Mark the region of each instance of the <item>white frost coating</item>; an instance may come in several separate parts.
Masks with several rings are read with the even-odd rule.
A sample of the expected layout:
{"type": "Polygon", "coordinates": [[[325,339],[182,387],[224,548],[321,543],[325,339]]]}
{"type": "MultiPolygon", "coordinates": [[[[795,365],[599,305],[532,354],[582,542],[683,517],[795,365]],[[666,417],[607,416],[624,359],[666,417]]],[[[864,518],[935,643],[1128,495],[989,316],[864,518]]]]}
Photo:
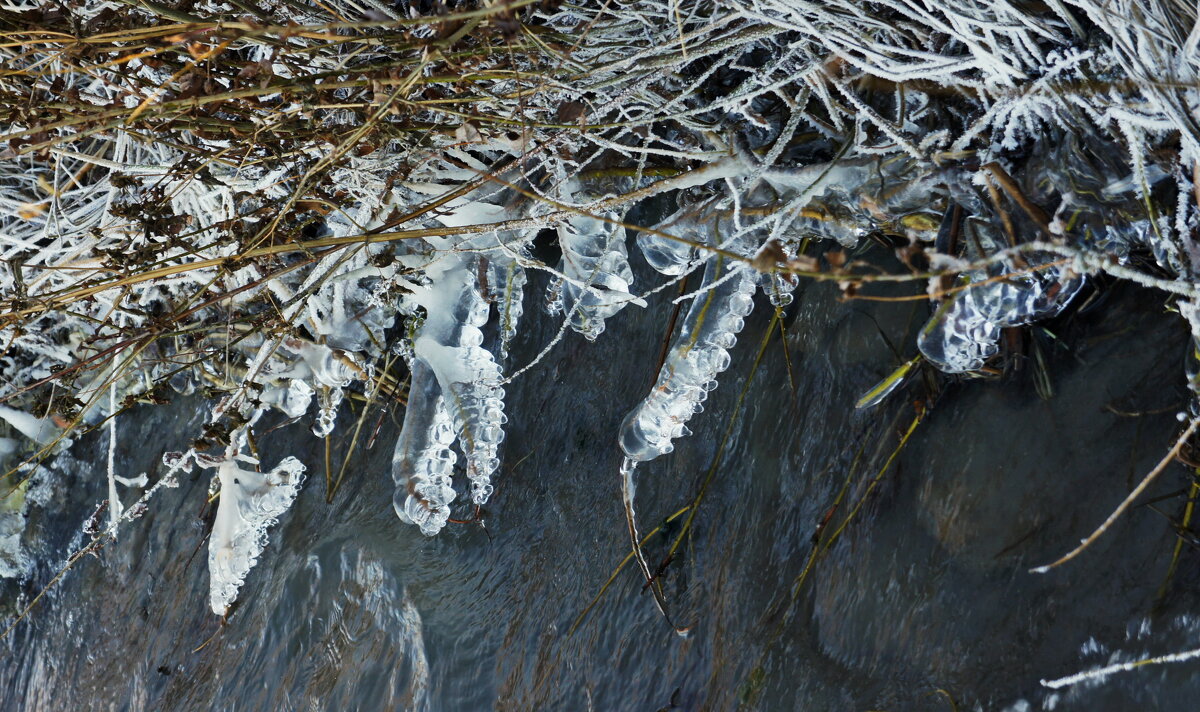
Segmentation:
{"type": "Polygon", "coordinates": [[[426,309],[426,317],[416,334],[413,346],[414,358],[424,362],[435,375],[455,426],[459,444],[464,454],[472,501],[479,506],[485,503],[492,493],[491,475],[499,467],[498,450],[503,437],[503,391],[500,387],[501,373],[492,354],[481,347],[483,335],[479,328],[487,322],[490,307],[476,288],[474,263],[452,253],[442,257],[428,269],[430,285],[414,289],[413,299],[426,309]]]}
{"type": "Polygon", "coordinates": [[[290,506],[299,492],[306,467],[293,457],[284,458],[271,472],[261,473],[239,467],[238,460],[254,463],[253,459],[227,452],[224,458],[215,462],[221,486],[219,504],[209,546],[210,602],[213,613],[224,616],[235,600],[247,574],[255,564],[266,543],[267,531],[290,506]]]}
{"type": "Polygon", "coordinates": [[[704,285],[717,284],[714,288],[697,296],[688,313],[681,332],[675,340],[652,391],[625,419],[620,429],[619,442],[626,456],[635,461],[648,461],[673,450],[672,440],[689,433],[685,424],[702,406],[709,390],[715,389],[715,379],[730,363],[729,350],[736,344],[736,336],[744,326],[743,318],[751,312],[757,274],[744,263],[731,264],[718,257],[710,260],[706,266],[704,285]],[[736,272],[728,279],[726,272],[736,272]]]}
{"type": "Polygon", "coordinates": [[[402,430],[396,444],[392,462],[392,475],[396,487],[392,503],[398,516],[405,523],[417,525],[425,535],[432,536],[442,529],[450,516],[450,505],[455,497],[452,478],[456,455],[450,448],[454,438],[453,424],[446,409],[441,389],[431,369],[422,361],[414,359],[410,366],[411,380],[402,430]]]}
{"type": "Polygon", "coordinates": [[[25,412],[0,404],[0,418],[6,421],[15,429],[38,444],[45,446],[53,442],[62,430],[49,418],[39,418],[25,412]]]}

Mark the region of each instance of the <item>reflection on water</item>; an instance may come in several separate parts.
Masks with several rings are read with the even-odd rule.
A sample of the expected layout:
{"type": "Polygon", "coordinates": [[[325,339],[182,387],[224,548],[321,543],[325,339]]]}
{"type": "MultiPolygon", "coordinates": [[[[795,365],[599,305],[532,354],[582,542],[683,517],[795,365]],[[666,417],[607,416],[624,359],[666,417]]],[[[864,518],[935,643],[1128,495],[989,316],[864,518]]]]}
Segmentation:
{"type": "MultiPolygon", "coordinates": [[[[702,709],[823,710],[1078,709],[1185,708],[1200,690],[1197,664],[1149,669],[1052,694],[1037,682],[1119,659],[1197,646],[1198,560],[1188,545],[1160,607],[1153,607],[1176,541],[1167,518],[1182,511],[1182,495],[1134,510],[1080,559],[1043,577],[1026,571],[1056,557],[1100,522],[1170,445],[1185,398],[1179,377],[1185,330],[1156,297],[1118,286],[1101,310],[1061,318],[1037,338],[1055,396],[1043,401],[1034,390],[1032,358],[1003,383],[965,382],[948,386],[867,499],[862,497],[912,419],[921,379],[871,411],[854,411],[854,401],[913,352],[913,332],[927,314],[924,303],[839,302],[833,286],[802,284],[786,321],[791,373],[777,332],[769,345],[688,540],[664,572],[664,591],[674,619],[692,629],[682,640],[660,618],[634,567],[626,568],[572,636],[571,626],[628,551],[618,475],[617,425],[653,381],[652,364],[629,356],[658,353],[666,320],[660,303],[613,320],[595,345],[571,339],[510,390],[504,464],[484,523],[454,525],[432,540],[397,522],[391,506],[390,445],[399,419],[391,412],[373,448],[358,457],[333,505],[324,504],[323,445],[296,425],[262,438],[265,463],[292,453],[309,466],[309,480],[293,511],[283,519],[224,628],[207,608],[205,471],[162,495],[151,512],[104,550],[78,565],[2,646],[2,708],[136,710],[617,710],[702,709]],[[790,597],[809,559],[818,528],[826,538],[855,510],[855,517],[790,597]]],[[[761,312],[749,319],[726,378],[675,453],[638,467],[638,515],[646,532],[691,501],[708,470],[770,317],[761,312]]],[[[152,470],[163,450],[178,449],[200,422],[198,408],[185,404],[141,412],[121,430],[122,464],[129,474],[152,470]]],[[[69,506],[35,520],[53,560],[61,560],[79,529],[78,516],[104,497],[104,478],[86,464],[65,477],[58,494],[69,506]]],[[[538,352],[555,328],[548,325],[513,344],[517,365],[538,352]]],[[[657,565],[683,521],[680,516],[646,544],[647,560],[657,565]]],[[[1166,472],[1153,495],[1172,494],[1188,484],[1182,467],[1166,472]]],[[[89,438],[73,452],[81,463],[101,462],[105,443],[89,438]]]]}

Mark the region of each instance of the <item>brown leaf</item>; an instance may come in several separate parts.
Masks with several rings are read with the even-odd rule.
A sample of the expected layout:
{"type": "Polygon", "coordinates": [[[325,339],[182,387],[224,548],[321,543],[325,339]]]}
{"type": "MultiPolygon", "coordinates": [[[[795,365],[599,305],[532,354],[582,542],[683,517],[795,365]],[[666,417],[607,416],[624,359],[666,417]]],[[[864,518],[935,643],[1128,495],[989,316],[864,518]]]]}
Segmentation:
{"type": "Polygon", "coordinates": [[[761,272],[768,272],[774,270],[778,264],[786,261],[787,257],[780,243],[776,239],[772,238],[762,245],[751,260],[751,265],[757,270],[761,272]]]}
{"type": "Polygon", "coordinates": [[[467,144],[478,143],[482,142],[483,138],[479,130],[471,122],[463,122],[460,126],[456,128],[455,133],[456,140],[461,143],[467,144]]]}
{"type": "Polygon", "coordinates": [[[559,123],[565,124],[574,122],[584,116],[586,109],[585,105],[581,102],[577,101],[568,101],[560,104],[556,112],[556,117],[559,123]]]}

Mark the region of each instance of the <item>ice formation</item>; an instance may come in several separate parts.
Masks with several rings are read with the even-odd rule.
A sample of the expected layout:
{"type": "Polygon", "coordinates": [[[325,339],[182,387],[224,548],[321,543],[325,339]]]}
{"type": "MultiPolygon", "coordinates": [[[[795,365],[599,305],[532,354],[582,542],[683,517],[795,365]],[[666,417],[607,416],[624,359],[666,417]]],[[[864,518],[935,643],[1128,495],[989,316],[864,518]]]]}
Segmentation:
{"type": "Polygon", "coordinates": [[[417,525],[426,536],[436,534],[446,524],[455,495],[452,480],[456,455],[450,448],[454,441],[454,429],[440,384],[430,368],[424,361],[413,359],[410,368],[410,386],[401,433],[396,443],[392,464],[392,475],[396,488],[393,502],[396,513],[403,522],[417,525]]]}
{"type": "Polygon", "coordinates": [[[248,574],[266,545],[267,531],[290,506],[297,495],[303,480],[305,466],[293,457],[287,457],[269,472],[263,473],[243,468],[238,462],[258,464],[253,458],[228,451],[224,458],[215,461],[201,460],[202,464],[216,468],[220,484],[220,497],[209,545],[210,607],[215,614],[224,616],[234,601],[248,574]]]}
{"type": "Polygon", "coordinates": [[[61,433],[62,429],[54,423],[52,418],[41,418],[8,406],[0,405],[0,417],[21,434],[41,446],[53,444],[61,433]]]}
{"type": "MultiPolygon", "coordinates": [[[[491,476],[499,465],[499,446],[503,436],[504,412],[500,370],[492,354],[482,346],[484,338],[480,329],[489,319],[489,306],[477,289],[474,265],[460,257],[451,254],[439,258],[434,264],[427,267],[428,286],[413,286],[412,298],[425,310],[424,319],[416,330],[412,345],[412,358],[423,363],[433,374],[441,391],[445,409],[449,413],[463,454],[473,502],[478,505],[485,503],[492,493],[491,476]]],[[[430,420],[430,428],[439,424],[430,420]]]]}
{"type": "Polygon", "coordinates": [[[613,215],[604,216],[607,220],[587,215],[573,215],[557,226],[558,243],[562,251],[560,270],[564,276],[551,287],[553,297],[550,312],[565,314],[572,328],[590,341],[594,340],[604,331],[604,322],[630,302],[645,303],[630,293],[633,277],[626,248],[625,227],[611,222],[613,215]]]}
{"type": "Polygon", "coordinates": [[[260,3],[265,25],[219,3],[194,3],[186,33],[145,7],[88,0],[50,11],[30,0],[8,4],[43,40],[1,48],[10,115],[0,138],[0,394],[2,427],[46,445],[65,434],[57,423],[95,424],[131,405],[190,393],[214,404],[192,456],[214,460],[223,486],[213,552],[214,610],[225,612],[263,543],[263,532],[296,495],[301,465],[291,459],[265,475],[244,469],[230,449],[270,407],[330,438],[346,431],[347,399],[407,401],[392,466],[396,515],[432,536],[458,507],[487,503],[502,454],[505,385],[537,369],[539,357],[517,364],[509,353],[541,300],[561,327],[542,354],[572,331],[596,340],[628,304],[649,305],[689,277],[686,311],[655,384],[612,436],[632,463],[669,453],[718,381],[756,298],[786,308],[800,279],[838,283],[848,298],[871,285],[849,254],[870,239],[891,246],[911,272],[894,277],[929,283],[930,317],[918,340],[925,364],[967,375],[995,366],[1001,330],[1052,317],[1068,306],[1090,274],[1104,272],[1176,294],[1200,341],[1196,189],[1200,144],[1196,14],[1190,6],[1133,0],[1026,3],[974,0],[960,4],[764,1],[676,2],[481,4],[472,13],[421,17],[417,3],[260,3]],[[497,54],[495,41],[523,37],[521,25],[571,45],[569,57],[536,42],[497,54]],[[142,56],[121,31],[152,34],[160,52],[142,56]],[[345,44],[293,28],[321,28],[339,22],[345,44]],[[77,27],[99,32],[87,53],[74,52],[77,27]],[[656,274],[633,280],[641,260],[656,274]]]}
{"type": "MultiPolygon", "coordinates": [[[[1083,279],[1055,256],[1027,252],[1018,259],[995,264],[991,269],[968,272],[962,276],[961,289],[946,299],[918,335],[918,347],[930,362],[945,373],[964,373],[978,370],[998,352],[1002,329],[1031,323],[1054,316],[1067,306],[1082,286],[1083,279]],[[1038,269],[1043,264],[1055,265],[1038,269]]],[[[986,231],[976,225],[975,234],[976,239],[986,231]]]]}
{"type": "MultiPolygon", "coordinates": [[[[0,501],[0,579],[11,578],[19,579],[29,575],[34,565],[34,559],[27,547],[25,526],[31,505],[45,505],[50,498],[51,492],[52,473],[42,466],[25,466],[18,470],[19,483],[0,501]]],[[[0,461],[5,463],[6,468],[13,464],[6,455],[0,455],[0,461]]]]}
{"type": "Polygon", "coordinates": [[[716,388],[718,375],[730,366],[730,353],[753,305],[753,295],[757,286],[755,273],[743,264],[717,257],[709,260],[705,268],[704,285],[709,288],[696,297],[650,394],[627,416],[620,429],[619,442],[625,455],[635,461],[647,461],[673,450],[672,440],[689,433],[685,424],[694,414],[701,411],[708,392],[716,388]]]}

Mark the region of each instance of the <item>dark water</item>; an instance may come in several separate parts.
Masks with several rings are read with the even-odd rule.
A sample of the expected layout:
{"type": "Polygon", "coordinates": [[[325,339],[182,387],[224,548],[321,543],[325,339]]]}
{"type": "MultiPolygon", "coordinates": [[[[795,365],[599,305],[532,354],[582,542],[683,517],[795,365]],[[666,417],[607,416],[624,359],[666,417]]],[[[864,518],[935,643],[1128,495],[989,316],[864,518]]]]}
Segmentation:
{"type": "MultiPolygon", "coordinates": [[[[1191,709],[1200,690],[1200,663],[1144,669],[1049,698],[1038,682],[1107,662],[1117,650],[1127,658],[1200,646],[1198,552],[1188,545],[1161,606],[1154,607],[1176,540],[1166,516],[1137,507],[1081,558],[1044,577],[1026,571],[1061,554],[1097,525],[1167,450],[1180,428],[1173,415],[1183,407],[1184,327],[1156,295],[1125,287],[1107,288],[1105,304],[1050,325],[1060,339],[1039,338],[1055,396],[1044,401],[1033,388],[1031,360],[1005,381],[948,383],[895,462],[864,501],[864,491],[913,419],[918,383],[868,413],[853,410],[855,399],[899,363],[880,331],[906,356],[927,308],[923,303],[841,302],[832,285],[803,285],[787,314],[787,341],[770,341],[687,543],[665,573],[665,592],[672,617],[692,631],[681,639],[663,622],[633,566],[626,569],[573,636],[568,630],[629,549],[620,499],[615,428],[650,384],[666,321],[665,298],[621,313],[595,345],[572,337],[509,389],[505,463],[483,528],[464,523],[430,540],[398,522],[391,510],[390,453],[399,413],[387,416],[374,448],[356,456],[332,506],[325,503],[323,444],[295,425],[260,437],[266,466],[291,453],[310,466],[306,490],[277,529],[223,629],[207,608],[205,496],[209,471],[165,493],[99,557],[82,560],[0,647],[0,707],[6,710],[662,710],[808,710],[1191,709]],[[849,477],[849,490],[824,532],[827,537],[862,500],[854,519],[789,600],[813,548],[813,534],[849,477]]],[[[675,453],[638,469],[638,505],[643,533],[691,501],[712,462],[770,318],[762,302],[740,339],[733,366],[675,453]]],[[[35,518],[49,557],[29,592],[49,579],[94,503],[104,498],[104,437],[79,442],[72,454],[85,464],[58,487],[62,508],[35,518]]],[[[121,422],[120,462],[129,475],[156,470],[162,451],[183,449],[203,417],[193,402],[142,411],[121,422]]],[[[522,365],[551,337],[556,326],[537,313],[514,351],[522,365]]],[[[1154,494],[1174,493],[1188,484],[1186,469],[1176,464],[1164,474],[1154,494]]],[[[648,559],[659,562],[667,548],[658,536],[647,545],[648,559]]],[[[350,429],[345,412],[333,453],[344,452],[350,429]]],[[[1156,504],[1177,518],[1183,495],[1156,504]]]]}

